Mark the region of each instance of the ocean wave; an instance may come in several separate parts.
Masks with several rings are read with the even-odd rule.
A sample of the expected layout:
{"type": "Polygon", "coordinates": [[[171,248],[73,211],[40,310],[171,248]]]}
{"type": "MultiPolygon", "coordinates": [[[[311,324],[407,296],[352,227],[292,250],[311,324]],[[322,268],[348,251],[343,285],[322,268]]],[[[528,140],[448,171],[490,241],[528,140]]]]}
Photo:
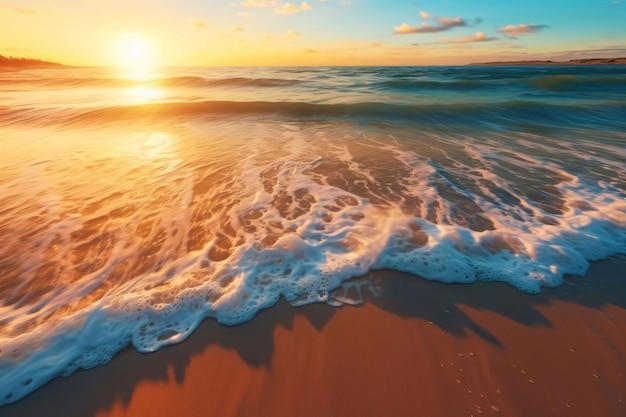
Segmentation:
{"type": "Polygon", "coordinates": [[[522,90],[528,86],[542,91],[559,92],[592,92],[598,88],[619,89],[623,92],[626,85],[626,77],[618,73],[594,74],[563,73],[546,75],[509,70],[477,73],[466,69],[439,69],[438,77],[432,77],[430,73],[422,68],[414,69],[395,69],[385,68],[365,70],[361,68],[353,68],[330,73],[303,69],[284,70],[286,77],[257,77],[235,76],[230,77],[208,76],[183,76],[141,79],[88,76],[76,77],[0,78],[0,86],[8,87],[79,88],[130,88],[134,87],[173,88],[247,87],[252,88],[275,87],[286,87],[320,81],[340,81],[356,89],[411,92],[425,90],[463,91],[501,88],[505,83],[509,87],[516,86],[522,90]],[[350,85],[352,80],[360,80],[356,84],[350,85]]]}
{"type": "Polygon", "coordinates": [[[569,92],[592,91],[597,92],[598,89],[605,89],[615,93],[616,89],[624,93],[626,92],[626,76],[608,75],[598,75],[594,76],[569,74],[558,74],[532,78],[525,80],[528,84],[541,90],[566,93],[569,92]]]}
{"type": "Polygon", "coordinates": [[[376,269],[391,269],[445,282],[501,281],[531,293],[559,285],[565,274],[583,275],[590,261],[626,251],[626,152],[624,148],[626,107],[617,70],[597,69],[566,75],[581,69],[507,68],[385,68],[189,69],[168,72],[172,77],[149,81],[91,77],[106,70],[67,70],[45,73],[55,78],[34,79],[30,72],[3,75],[2,88],[11,96],[0,109],[2,156],[0,195],[0,405],[16,401],[57,376],[106,363],[125,345],[146,353],[183,340],[208,316],[228,325],[244,322],[283,298],[293,305],[332,301],[332,292],[348,279],[376,269]],[[143,83],[180,88],[165,101],[128,105],[118,90],[143,83]],[[584,87],[583,78],[605,87],[561,94],[584,87]],[[99,82],[103,88],[97,99],[90,95],[99,82]],[[264,89],[266,101],[255,101],[260,87],[264,89]],[[607,100],[610,85],[618,86],[607,100]]]}
{"type": "Polygon", "coordinates": [[[111,88],[149,87],[154,88],[184,88],[217,87],[225,86],[234,87],[281,87],[295,85],[304,81],[294,79],[272,78],[259,78],[239,77],[209,78],[194,76],[183,76],[179,77],[160,78],[141,80],[129,78],[72,77],[54,78],[0,79],[0,86],[31,86],[51,88],[78,88],[82,87],[111,88]]]}
{"type": "Polygon", "coordinates": [[[531,123],[560,126],[565,122],[571,126],[590,127],[595,125],[612,126],[626,118],[626,103],[618,101],[608,101],[595,105],[561,105],[535,101],[523,101],[519,100],[493,103],[476,103],[409,105],[369,102],[345,104],[319,104],[306,102],[224,101],[168,102],[133,105],[122,105],[98,108],[43,109],[39,108],[17,109],[0,107],[0,125],[40,123],[62,124],[67,125],[145,119],[158,119],[218,115],[252,116],[273,115],[302,119],[339,119],[348,118],[365,121],[414,122],[428,124],[461,124],[502,128],[516,123],[527,124],[531,123]]]}
{"type": "Polygon", "coordinates": [[[372,83],[371,87],[375,88],[392,89],[402,91],[410,91],[433,90],[458,91],[500,89],[506,84],[508,88],[516,87],[523,91],[525,87],[529,86],[542,91],[559,92],[563,93],[574,92],[592,92],[597,93],[599,89],[614,92],[619,89],[622,93],[626,92],[626,77],[618,75],[592,75],[570,74],[559,74],[535,77],[529,77],[525,74],[519,74],[516,78],[515,74],[464,74],[460,77],[443,80],[435,80],[408,78],[393,79],[372,83]]]}
{"type": "Polygon", "coordinates": [[[441,81],[406,79],[395,79],[393,80],[382,81],[370,84],[372,88],[380,87],[384,89],[391,89],[403,91],[439,90],[459,91],[475,89],[481,89],[492,88],[494,87],[493,83],[485,81],[473,80],[441,81]]]}

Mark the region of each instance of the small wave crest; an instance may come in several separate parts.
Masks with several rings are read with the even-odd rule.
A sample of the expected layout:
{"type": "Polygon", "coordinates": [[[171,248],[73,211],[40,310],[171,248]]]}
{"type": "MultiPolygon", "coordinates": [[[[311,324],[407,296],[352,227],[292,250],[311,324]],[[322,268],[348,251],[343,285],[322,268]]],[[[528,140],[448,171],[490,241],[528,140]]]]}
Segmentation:
{"type": "Polygon", "coordinates": [[[626,118],[626,104],[622,102],[605,102],[600,105],[562,105],[528,101],[509,101],[494,103],[484,103],[409,105],[369,102],[345,104],[319,104],[306,102],[220,101],[197,101],[193,102],[167,102],[132,105],[121,105],[95,109],[86,108],[62,109],[24,109],[0,108],[0,125],[39,123],[65,124],[106,123],[126,120],[175,118],[208,115],[225,115],[250,116],[277,115],[303,119],[336,119],[351,118],[357,120],[377,122],[413,122],[438,125],[449,125],[458,124],[506,128],[510,125],[531,123],[560,126],[566,123],[571,126],[588,127],[596,125],[610,126],[626,118]]]}
{"type": "Polygon", "coordinates": [[[384,89],[396,89],[402,91],[406,90],[410,91],[431,90],[440,90],[459,91],[475,89],[482,89],[493,88],[493,83],[487,81],[473,80],[440,81],[416,80],[412,79],[397,79],[378,82],[372,84],[372,88],[381,87],[384,89]]]}
{"type": "Polygon", "coordinates": [[[194,76],[181,76],[140,80],[129,78],[82,77],[44,78],[0,79],[0,85],[11,86],[33,86],[51,88],[124,88],[140,87],[161,88],[174,88],[178,87],[191,88],[214,87],[226,86],[233,87],[278,87],[295,85],[304,82],[296,79],[270,78],[230,77],[218,78],[209,78],[194,76]]]}
{"type": "Polygon", "coordinates": [[[604,90],[612,92],[618,92],[615,90],[621,90],[622,93],[626,92],[626,76],[608,75],[597,75],[593,76],[568,74],[560,74],[527,79],[527,83],[541,90],[556,92],[575,92],[604,90]]]}

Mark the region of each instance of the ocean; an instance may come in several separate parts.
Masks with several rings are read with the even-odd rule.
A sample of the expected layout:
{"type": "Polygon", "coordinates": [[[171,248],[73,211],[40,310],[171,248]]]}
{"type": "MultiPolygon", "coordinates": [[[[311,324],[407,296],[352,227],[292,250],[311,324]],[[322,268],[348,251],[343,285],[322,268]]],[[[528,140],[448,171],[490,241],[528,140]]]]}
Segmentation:
{"type": "Polygon", "coordinates": [[[478,281],[502,281],[532,294],[561,283],[565,274],[583,277],[591,261],[626,252],[626,72],[623,66],[467,67],[309,67],[167,68],[139,77],[110,68],[36,69],[0,72],[0,390],[0,405],[14,402],[56,377],[107,363],[119,350],[131,345],[142,353],[184,341],[207,316],[229,326],[247,321],[282,298],[294,306],[322,302],[336,306],[359,301],[333,292],[348,280],[381,268],[408,272],[420,279],[469,284],[478,281]]]}

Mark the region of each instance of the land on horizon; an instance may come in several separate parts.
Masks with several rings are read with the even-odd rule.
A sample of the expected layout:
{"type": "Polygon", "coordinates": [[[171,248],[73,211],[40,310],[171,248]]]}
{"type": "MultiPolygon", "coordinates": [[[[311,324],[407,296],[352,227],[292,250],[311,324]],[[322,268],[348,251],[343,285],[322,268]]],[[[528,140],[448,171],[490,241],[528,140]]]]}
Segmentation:
{"type": "Polygon", "coordinates": [[[599,58],[579,59],[575,59],[567,61],[537,60],[513,61],[502,61],[478,63],[471,63],[470,66],[500,66],[533,65],[550,65],[557,66],[561,65],[565,66],[570,65],[626,65],[626,57],[622,57],[618,58],[599,58]]]}
{"type": "Polygon", "coordinates": [[[46,61],[40,59],[20,57],[15,57],[0,55],[0,67],[23,68],[39,68],[62,67],[66,67],[66,65],[54,62],[46,61]]]}
{"type": "MultiPolygon", "coordinates": [[[[565,61],[541,60],[502,61],[482,62],[466,64],[469,66],[543,66],[558,66],[591,65],[626,65],[626,57],[618,58],[598,58],[576,59],[565,61]]],[[[61,63],[42,60],[37,58],[4,56],[0,54],[0,68],[65,68],[70,66],[61,63]]]]}

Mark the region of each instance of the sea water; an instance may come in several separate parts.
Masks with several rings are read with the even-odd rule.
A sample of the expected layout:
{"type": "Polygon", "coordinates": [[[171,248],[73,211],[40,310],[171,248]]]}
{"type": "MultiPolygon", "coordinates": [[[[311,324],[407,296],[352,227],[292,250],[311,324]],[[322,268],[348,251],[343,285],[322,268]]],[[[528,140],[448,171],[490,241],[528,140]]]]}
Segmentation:
{"type": "Polygon", "coordinates": [[[208,316],[230,326],[244,322],[282,298],[295,306],[319,302],[339,303],[330,294],[346,280],[376,269],[390,269],[445,282],[503,281],[531,294],[561,284],[564,274],[584,276],[589,262],[626,251],[626,73],[621,66],[552,67],[397,67],[167,68],[139,78],[108,68],[72,68],[0,72],[0,404],[12,403],[55,377],[108,362],[115,353],[130,344],[143,353],[183,340],[208,316]]]}

